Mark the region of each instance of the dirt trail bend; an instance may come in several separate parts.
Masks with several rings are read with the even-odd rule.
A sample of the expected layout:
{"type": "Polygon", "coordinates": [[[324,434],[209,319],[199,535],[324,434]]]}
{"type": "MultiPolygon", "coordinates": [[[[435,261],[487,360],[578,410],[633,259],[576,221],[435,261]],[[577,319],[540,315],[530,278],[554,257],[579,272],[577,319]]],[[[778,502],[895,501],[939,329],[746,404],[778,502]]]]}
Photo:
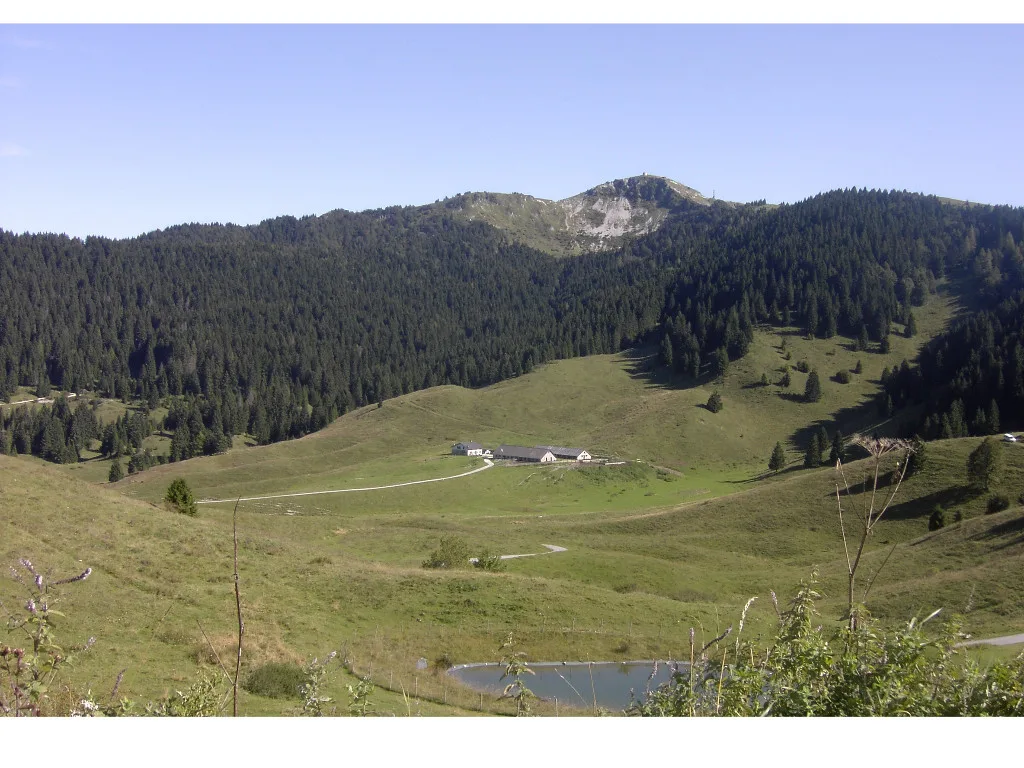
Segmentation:
{"type": "Polygon", "coordinates": [[[237,501],[252,501],[311,496],[342,493],[379,490],[445,481],[464,477],[487,470],[493,466],[493,461],[484,458],[484,466],[457,475],[378,486],[370,487],[340,489],[320,491],[298,492],[252,497],[247,497],[223,499],[207,499],[196,501],[197,504],[233,503],[237,501]]]}

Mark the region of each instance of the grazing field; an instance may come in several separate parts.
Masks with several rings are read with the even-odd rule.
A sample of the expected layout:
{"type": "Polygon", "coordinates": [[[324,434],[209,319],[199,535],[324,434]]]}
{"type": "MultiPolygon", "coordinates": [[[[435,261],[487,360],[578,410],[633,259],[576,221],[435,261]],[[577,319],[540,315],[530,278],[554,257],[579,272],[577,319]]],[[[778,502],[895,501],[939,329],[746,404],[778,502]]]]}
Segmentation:
{"type": "MultiPolygon", "coordinates": [[[[441,386],[353,412],[306,439],[260,447],[237,445],[226,454],[153,468],[113,484],[103,483],[109,463],[98,459],[62,468],[28,457],[0,457],[0,557],[11,564],[24,556],[62,576],[93,567],[89,580],[62,588],[62,640],[98,640],[71,673],[76,686],[102,693],[125,668],[121,692],[146,699],[176,691],[233,656],[232,503],[202,504],[195,519],[172,511],[161,501],[172,478],[184,477],[199,500],[364,488],[456,475],[484,465],[480,458],[450,456],[453,441],[578,445],[617,464],[497,466],[447,481],[376,490],[265,499],[238,505],[239,572],[247,630],[243,677],[267,662],[301,663],[337,650],[349,667],[334,670],[327,692],[345,706],[347,685],[368,674],[378,687],[371,699],[378,712],[400,714],[508,713],[512,706],[458,687],[442,671],[452,663],[498,660],[509,631],[530,659],[572,661],[685,657],[692,626],[704,642],[735,623],[746,600],[757,595],[744,632],[763,634],[774,620],[769,589],[784,599],[815,570],[820,575],[822,621],[838,621],[845,607],[845,560],[836,510],[834,469],[801,470],[804,434],[837,420],[844,433],[879,425],[872,401],[881,369],[913,355],[924,337],[894,339],[890,355],[853,351],[846,339],[810,340],[758,331],[751,352],[716,383],[661,380],[648,355],[597,356],[549,364],[528,375],[477,391],[441,386]],[[566,551],[504,561],[503,570],[422,568],[443,537],[460,537],[472,555],[542,553],[552,544],[566,551]],[[762,372],[776,382],[783,361],[782,338],[793,362],[805,360],[822,374],[825,396],[813,405],[785,394],[803,391],[803,375],[793,370],[791,388],[758,385],[762,372]],[[768,476],[767,459],[776,440],[789,447],[789,468],[768,476]],[[834,369],[853,368],[859,358],[864,372],[845,385],[827,379],[834,369]],[[715,415],[702,406],[717,388],[726,407],[715,415]]],[[[1024,629],[1024,510],[1017,502],[1024,487],[1024,446],[999,444],[1005,466],[993,489],[1012,499],[1009,510],[984,515],[988,495],[966,488],[965,463],[978,438],[929,443],[924,470],[907,479],[868,548],[863,573],[870,574],[888,557],[868,602],[873,613],[884,621],[905,621],[938,608],[963,613],[966,630],[983,635],[1009,634],[1024,629]],[[938,503],[964,520],[930,533],[928,520],[938,503]]],[[[241,705],[246,714],[295,713],[300,701],[244,693],[241,705]]],[[[932,333],[957,309],[952,299],[939,298],[923,309],[918,325],[932,333]]],[[[0,589],[5,605],[17,605],[17,584],[4,580],[0,589]]],[[[864,459],[845,468],[854,490],[866,470],[864,459]]],[[[848,522],[868,494],[858,492],[844,502],[848,522]]]]}

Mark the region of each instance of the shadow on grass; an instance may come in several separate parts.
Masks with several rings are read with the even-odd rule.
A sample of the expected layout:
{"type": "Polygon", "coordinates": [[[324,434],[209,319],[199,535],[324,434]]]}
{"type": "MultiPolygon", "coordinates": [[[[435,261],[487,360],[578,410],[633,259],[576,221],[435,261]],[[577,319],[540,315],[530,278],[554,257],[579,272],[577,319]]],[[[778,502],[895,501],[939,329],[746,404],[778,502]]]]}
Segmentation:
{"type": "Polygon", "coordinates": [[[984,494],[984,492],[965,486],[952,486],[912,500],[893,505],[886,514],[887,518],[894,520],[909,520],[929,516],[934,510],[937,505],[941,505],[948,511],[952,511],[956,507],[967,503],[984,494]]]}
{"type": "Polygon", "coordinates": [[[998,524],[988,529],[987,531],[972,538],[983,540],[988,540],[1013,536],[1017,537],[1006,542],[995,549],[1002,549],[1024,543],[1024,514],[1020,514],[1018,517],[998,524]]]}
{"type": "Polygon", "coordinates": [[[630,378],[643,380],[648,388],[679,390],[692,388],[713,383],[716,377],[710,375],[710,364],[704,364],[701,368],[701,375],[696,378],[668,369],[661,363],[658,351],[653,345],[625,350],[622,354],[627,361],[625,369],[630,378]]]}

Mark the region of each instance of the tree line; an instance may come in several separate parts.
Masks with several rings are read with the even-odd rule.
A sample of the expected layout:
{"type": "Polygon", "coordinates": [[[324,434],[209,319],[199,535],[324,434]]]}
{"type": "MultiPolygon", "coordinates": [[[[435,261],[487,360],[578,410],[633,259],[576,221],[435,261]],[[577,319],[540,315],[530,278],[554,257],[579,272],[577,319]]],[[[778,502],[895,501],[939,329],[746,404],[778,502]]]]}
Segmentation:
{"type": "MultiPolygon", "coordinates": [[[[930,197],[897,192],[840,190],[793,205],[687,208],[651,235],[634,239],[615,251],[561,260],[521,245],[489,225],[411,207],[300,218],[282,217],[251,226],[184,225],[126,240],[0,233],[0,396],[26,385],[39,391],[90,389],[110,398],[140,399],[149,406],[181,402],[167,427],[175,432],[176,459],[220,449],[232,433],[249,432],[264,444],[317,431],[350,409],[442,383],[478,387],[528,372],[544,361],[617,351],[639,343],[659,343],[664,364],[693,376],[716,373],[746,352],[756,325],[799,324],[808,334],[886,340],[893,322],[905,323],[941,277],[965,269],[993,291],[1019,272],[1022,209],[950,206],[930,197]]],[[[65,459],[75,443],[64,426],[65,459]]]]}

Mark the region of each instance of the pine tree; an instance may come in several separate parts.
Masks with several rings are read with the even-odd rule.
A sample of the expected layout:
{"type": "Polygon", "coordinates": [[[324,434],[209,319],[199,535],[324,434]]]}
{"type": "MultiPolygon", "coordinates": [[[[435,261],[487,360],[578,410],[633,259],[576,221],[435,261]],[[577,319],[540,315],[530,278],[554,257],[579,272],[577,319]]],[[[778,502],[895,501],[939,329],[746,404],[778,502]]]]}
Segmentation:
{"type": "Polygon", "coordinates": [[[843,441],[841,432],[837,429],[832,442],[829,460],[830,464],[834,465],[843,459],[843,441]]]}
{"type": "Polygon", "coordinates": [[[907,321],[905,328],[905,334],[906,338],[911,338],[916,335],[918,331],[916,321],[913,312],[908,312],[907,321]]]}
{"type": "Polygon", "coordinates": [[[856,374],[862,374],[863,370],[862,362],[859,358],[853,371],[856,374]]]}
{"type": "Polygon", "coordinates": [[[724,346],[717,349],[713,356],[712,363],[712,375],[716,378],[723,378],[728,369],[729,359],[728,354],[724,346]]]}
{"type": "Polygon", "coordinates": [[[671,369],[673,366],[673,344],[667,332],[662,338],[661,347],[661,361],[664,366],[671,369]]]}
{"type": "Polygon", "coordinates": [[[812,437],[805,453],[804,468],[811,468],[820,466],[821,451],[821,446],[818,434],[816,432],[812,437]]]}
{"type": "Polygon", "coordinates": [[[124,478],[124,471],[119,460],[116,459],[112,462],[108,476],[108,481],[111,483],[115,483],[124,478]]]}
{"type": "Polygon", "coordinates": [[[913,450],[908,458],[907,475],[910,476],[919,473],[926,465],[927,458],[926,455],[926,443],[919,437],[915,437],[913,444],[913,450]]]}
{"type": "Polygon", "coordinates": [[[819,464],[822,463],[821,456],[825,451],[829,449],[830,441],[827,431],[824,426],[821,426],[818,433],[820,453],[819,456],[819,464]]]}
{"type": "Polygon", "coordinates": [[[821,399],[822,393],[819,376],[815,368],[809,373],[805,387],[804,397],[807,402],[817,402],[821,399]]]}
{"type": "Polygon", "coordinates": [[[994,398],[990,404],[987,420],[987,429],[989,434],[999,434],[1001,427],[1001,422],[999,408],[997,403],[994,398]]]}
{"type": "Polygon", "coordinates": [[[777,442],[772,453],[768,466],[770,471],[774,472],[776,474],[785,467],[786,463],[785,453],[780,442],[777,442]]]}

